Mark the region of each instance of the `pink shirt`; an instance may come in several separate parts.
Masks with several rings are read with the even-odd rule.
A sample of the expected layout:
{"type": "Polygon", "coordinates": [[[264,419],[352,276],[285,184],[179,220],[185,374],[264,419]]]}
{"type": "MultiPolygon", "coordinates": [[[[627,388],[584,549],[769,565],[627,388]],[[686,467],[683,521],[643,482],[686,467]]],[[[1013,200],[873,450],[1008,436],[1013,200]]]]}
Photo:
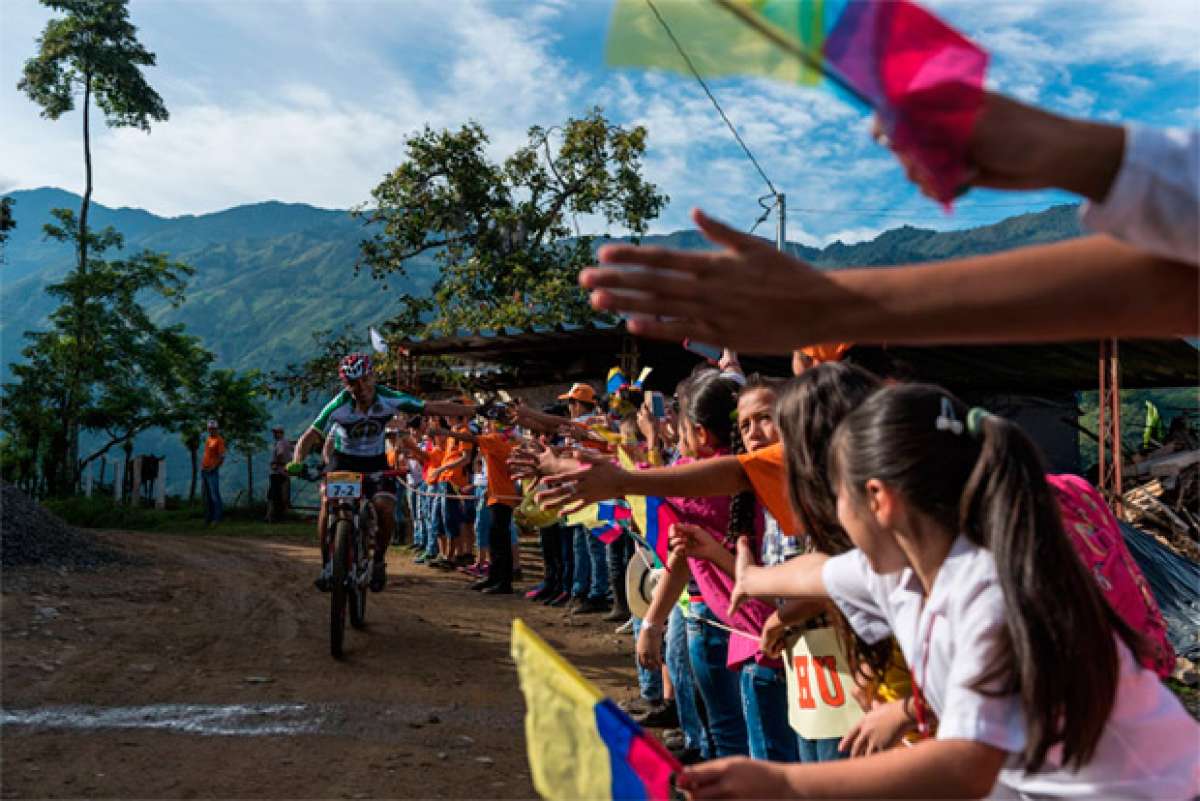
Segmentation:
{"type": "Polygon", "coordinates": [[[1055,491],[1061,510],[1064,527],[1085,566],[1094,578],[1102,593],[1114,611],[1135,631],[1145,637],[1152,647],[1152,653],[1142,657],[1142,665],[1164,677],[1170,675],[1174,668],[1175,654],[1167,636],[1166,625],[1146,580],[1128,550],[1116,519],[1100,494],[1089,482],[1075,475],[1046,475],[1047,481],[1055,491]]]}
{"type": "MultiPolygon", "coordinates": [[[[727,613],[734,579],[710,561],[688,557],[689,569],[700,590],[705,603],[722,622],[734,629],[754,635],[756,640],[739,634],[730,634],[726,667],[736,669],[750,659],[771,667],[782,667],[782,662],[765,656],[759,648],[758,640],[765,622],[776,609],[762,600],[753,599],[743,604],[731,618],[727,613]]],[[[707,497],[671,497],[667,499],[679,513],[682,521],[703,527],[732,553],[736,553],[736,542],[726,542],[728,529],[731,499],[727,496],[707,497]]],[[[762,519],[760,513],[756,518],[754,552],[759,553],[762,531],[762,519]]],[[[697,460],[686,457],[677,460],[675,464],[686,464],[697,460]]]]}

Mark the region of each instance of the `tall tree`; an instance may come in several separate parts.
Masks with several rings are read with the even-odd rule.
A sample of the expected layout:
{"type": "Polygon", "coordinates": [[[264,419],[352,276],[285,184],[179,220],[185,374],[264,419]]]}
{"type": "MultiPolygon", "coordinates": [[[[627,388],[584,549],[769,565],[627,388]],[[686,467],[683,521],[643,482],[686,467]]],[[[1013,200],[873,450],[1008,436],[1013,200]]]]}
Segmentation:
{"type": "Polygon", "coordinates": [[[489,140],[482,127],[472,121],[457,131],[426,129],[406,140],[406,159],[372,191],[372,202],[355,211],[375,232],[362,243],[360,265],[380,280],[404,274],[406,260],[430,251],[440,263],[441,273],[430,298],[404,297],[390,330],[404,334],[445,334],[460,327],[485,328],[586,321],[596,316],[575,282],[579,270],[593,259],[594,236],[582,232],[581,217],[593,225],[617,226],[639,237],[668,200],[640,175],[647,131],[640,127],[628,129],[610,124],[599,108],[554,128],[531,127],[527,144],[498,164],[487,156],[489,140]]]}
{"type": "MultiPolygon", "coordinates": [[[[24,392],[40,395],[54,415],[41,431],[47,452],[53,456],[47,476],[52,493],[68,492],[77,485],[81,466],[73,437],[80,427],[109,434],[104,448],[126,441],[149,426],[170,425],[180,401],[180,385],[194,373],[206,369],[212,357],[178,327],[157,326],[142,303],[153,294],[177,306],[181,302],[191,267],[147,250],[127,258],[107,260],[101,257],[110,249],[121,249],[124,239],[111,227],[97,233],[87,232],[91,247],[87,271],[72,270],[60,282],[47,286],[46,293],[62,302],[51,314],[47,330],[25,333],[29,343],[23,350],[24,363],[11,367],[24,392]]],[[[79,233],[72,210],[53,210],[57,223],[44,226],[49,237],[73,244],[79,233]]],[[[17,387],[5,386],[6,399],[17,387]]]]}
{"type": "MultiPolygon", "coordinates": [[[[77,272],[84,275],[90,267],[88,217],[93,188],[90,118],[93,99],[109,127],[135,127],[148,132],[151,121],[164,122],[169,116],[162,99],[143,77],[142,68],[156,65],[156,57],[136,39],[137,28],[130,23],[126,0],[41,0],[43,5],[64,15],[50,19],[38,40],[38,52],[27,61],[17,87],[42,108],[41,115],[53,121],[75,108],[76,97],[81,95],[83,153],[85,172],[85,187],[76,224],[77,272]]],[[[73,462],[78,457],[78,424],[69,431],[73,462]]],[[[74,295],[69,302],[80,307],[86,298],[74,295]]],[[[76,331],[76,341],[84,342],[83,332],[76,331]]],[[[76,367],[85,355],[80,351],[75,358],[76,367]]]]}

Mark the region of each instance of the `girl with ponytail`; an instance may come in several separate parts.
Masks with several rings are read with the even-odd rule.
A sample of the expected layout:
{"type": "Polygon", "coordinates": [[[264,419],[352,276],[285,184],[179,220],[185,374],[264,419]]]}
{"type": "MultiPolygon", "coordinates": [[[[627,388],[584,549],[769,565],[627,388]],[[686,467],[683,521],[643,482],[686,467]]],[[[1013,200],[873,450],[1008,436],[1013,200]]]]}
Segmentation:
{"type": "Polygon", "coordinates": [[[879,390],[842,421],[829,448],[829,476],[836,493],[836,516],[856,549],[832,558],[811,553],[774,570],[753,569],[744,545],[738,557],[739,588],[749,594],[833,599],[862,639],[872,643],[894,635],[914,675],[913,712],[919,723],[938,717],[936,738],[848,762],[817,765],[775,765],[725,759],[687,770],[679,784],[696,797],[979,797],[991,793],[1006,797],[1194,798],[1200,788],[1200,730],[1154,673],[1135,661],[1141,639],[1109,608],[1064,531],[1060,511],[1036,448],[1015,424],[962,404],[939,387],[908,385],[879,390]]]}

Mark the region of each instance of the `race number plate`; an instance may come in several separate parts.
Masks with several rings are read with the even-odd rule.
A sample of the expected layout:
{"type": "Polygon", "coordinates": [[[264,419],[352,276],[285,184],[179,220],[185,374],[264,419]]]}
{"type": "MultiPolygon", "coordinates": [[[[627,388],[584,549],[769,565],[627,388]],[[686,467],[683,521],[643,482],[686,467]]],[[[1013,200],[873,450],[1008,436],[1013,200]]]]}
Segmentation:
{"type": "Polygon", "coordinates": [[[359,499],[362,494],[362,474],[351,472],[333,472],[327,475],[326,484],[326,497],[332,499],[359,499]]]}

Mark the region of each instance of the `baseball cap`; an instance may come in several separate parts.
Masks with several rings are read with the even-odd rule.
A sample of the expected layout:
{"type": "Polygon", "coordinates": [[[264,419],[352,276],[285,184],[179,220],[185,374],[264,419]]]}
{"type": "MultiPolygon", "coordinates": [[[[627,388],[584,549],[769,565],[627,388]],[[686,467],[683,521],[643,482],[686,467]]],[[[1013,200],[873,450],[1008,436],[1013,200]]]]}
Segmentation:
{"type": "Polygon", "coordinates": [[[567,393],[559,396],[559,400],[574,400],[594,405],[596,401],[596,394],[594,389],[589,385],[585,383],[575,383],[567,393]]]}
{"type": "Polygon", "coordinates": [[[209,419],[207,422],[207,428],[218,428],[218,422],[214,419],[209,419]]]}

